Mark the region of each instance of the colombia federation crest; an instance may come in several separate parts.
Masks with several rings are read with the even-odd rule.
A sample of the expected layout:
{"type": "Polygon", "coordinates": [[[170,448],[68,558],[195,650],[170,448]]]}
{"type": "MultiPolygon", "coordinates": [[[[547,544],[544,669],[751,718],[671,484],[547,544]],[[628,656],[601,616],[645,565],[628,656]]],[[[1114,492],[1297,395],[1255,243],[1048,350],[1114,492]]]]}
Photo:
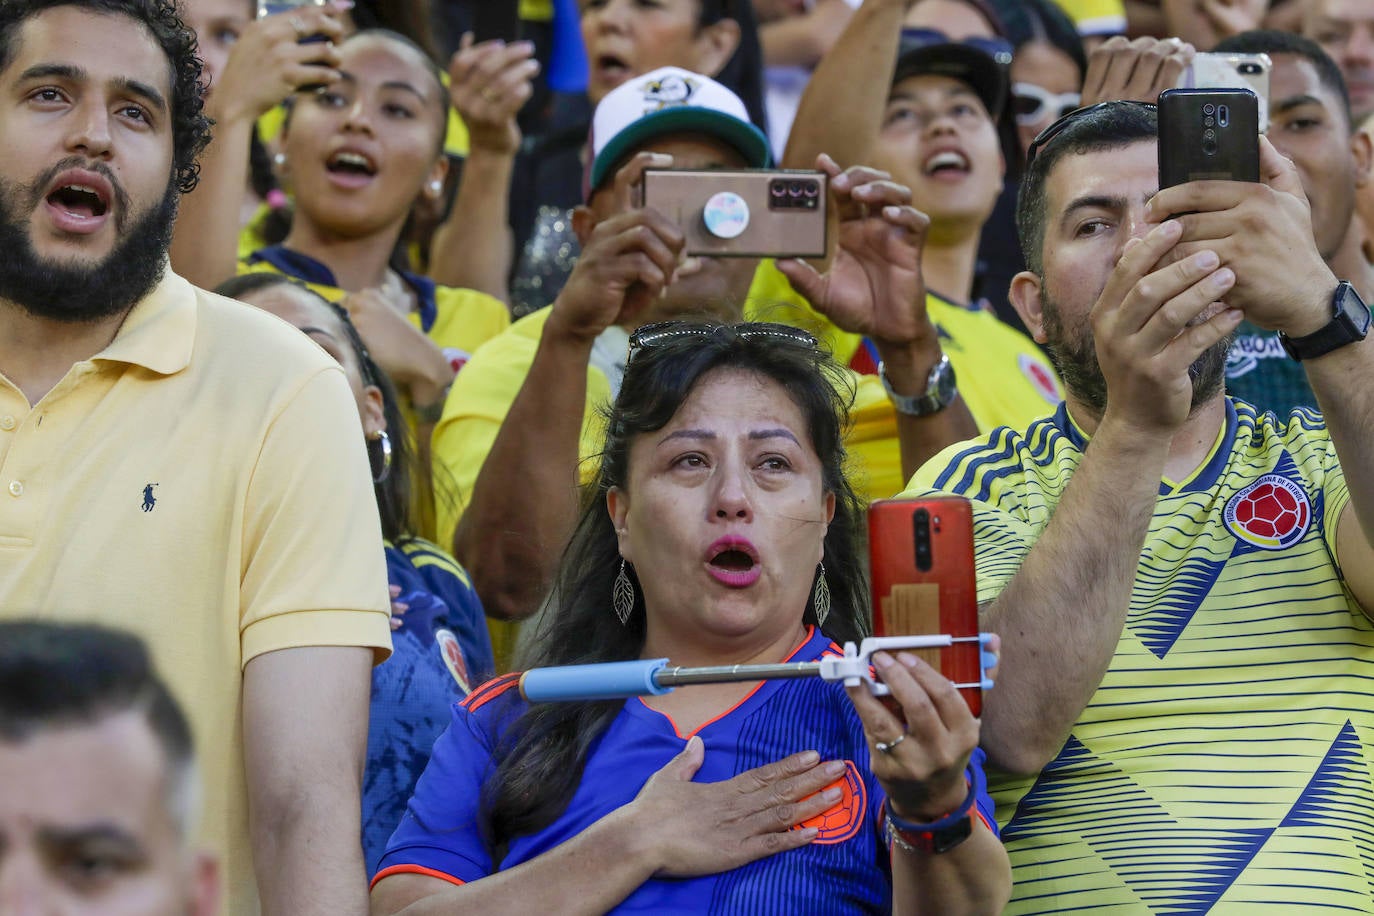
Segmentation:
{"type": "Polygon", "coordinates": [[[1312,515],[1310,500],[1302,488],[1292,480],[1279,474],[1269,473],[1238,492],[1228,502],[1224,511],[1224,521],[1233,536],[1246,543],[1265,550],[1282,550],[1299,541],[1309,531],[1312,515]]]}

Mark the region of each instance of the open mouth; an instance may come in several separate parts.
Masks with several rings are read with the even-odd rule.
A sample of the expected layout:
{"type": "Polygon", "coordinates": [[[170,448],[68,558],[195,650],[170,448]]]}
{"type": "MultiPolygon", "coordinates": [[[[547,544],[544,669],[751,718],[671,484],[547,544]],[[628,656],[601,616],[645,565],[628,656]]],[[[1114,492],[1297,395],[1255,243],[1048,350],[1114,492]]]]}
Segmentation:
{"type": "Polygon", "coordinates": [[[606,80],[618,82],[630,76],[630,67],[625,61],[618,57],[608,54],[602,54],[595,57],[595,68],[606,80]]]}
{"type": "Polygon", "coordinates": [[[326,164],[326,168],[331,174],[362,177],[373,177],[377,172],[377,168],[374,162],[368,157],[360,153],[351,151],[342,151],[333,155],[326,164]]]}
{"type": "Polygon", "coordinates": [[[745,572],[752,569],[755,563],[755,559],[741,549],[728,549],[719,553],[709,561],[712,566],[723,570],[734,572],[745,572]]]}
{"type": "Polygon", "coordinates": [[[935,175],[952,175],[967,174],[970,170],[969,160],[961,153],[952,150],[936,153],[926,160],[923,167],[923,173],[928,176],[935,175]]]}
{"type": "Polygon", "coordinates": [[[89,218],[104,216],[108,211],[108,200],[100,189],[84,184],[69,183],[59,186],[47,195],[46,200],[51,205],[75,216],[89,218]]]}

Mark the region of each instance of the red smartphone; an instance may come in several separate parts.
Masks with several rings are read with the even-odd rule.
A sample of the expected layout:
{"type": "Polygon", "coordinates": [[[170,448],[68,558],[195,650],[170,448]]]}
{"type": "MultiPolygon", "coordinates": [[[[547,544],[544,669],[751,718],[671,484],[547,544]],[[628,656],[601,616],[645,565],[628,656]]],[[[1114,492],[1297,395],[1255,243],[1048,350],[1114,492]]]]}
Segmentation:
{"type": "MultiPolygon", "coordinates": [[[[976,637],[948,646],[913,651],[955,683],[977,685],[981,679],[978,610],[970,502],[962,497],[875,500],[868,513],[874,631],[879,636],[948,634],[953,637],[976,637]]],[[[971,685],[960,690],[975,717],[981,713],[981,688],[971,685]]]]}

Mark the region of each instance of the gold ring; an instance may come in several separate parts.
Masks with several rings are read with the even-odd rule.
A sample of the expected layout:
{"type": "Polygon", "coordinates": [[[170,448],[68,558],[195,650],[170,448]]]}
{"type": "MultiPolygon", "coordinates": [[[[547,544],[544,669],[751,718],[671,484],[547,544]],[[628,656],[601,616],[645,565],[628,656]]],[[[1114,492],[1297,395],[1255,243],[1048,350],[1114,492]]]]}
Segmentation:
{"type": "Polygon", "coordinates": [[[307,30],[305,24],[298,16],[292,16],[287,20],[294,30],[298,39],[306,38],[307,30]]]}
{"type": "Polygon", "coordinates": [[[875,741],[875,747],[880,753],[889,754],[893,753],[895,748],[907,737],[907,733],[903,732],[891,741],[887,742],[881,741],[875,741]]]}

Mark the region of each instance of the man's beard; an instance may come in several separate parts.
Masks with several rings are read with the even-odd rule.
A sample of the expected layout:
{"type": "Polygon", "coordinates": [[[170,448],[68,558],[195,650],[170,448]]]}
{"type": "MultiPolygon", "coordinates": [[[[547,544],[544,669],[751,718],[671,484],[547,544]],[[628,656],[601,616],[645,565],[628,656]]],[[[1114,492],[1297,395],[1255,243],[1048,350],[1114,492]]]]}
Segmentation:
{"type": "Polygon", "coordinates": [[[170,178],[162,200],[141,214],[130,214],[127,196],[104,164],[91,165],[86,159],[72,158],[58,163],[29,185],[0,180],[0,300],[13,302],[35,317],[69,323],[92,322],[119,314],[147,295],[162,277],[179,199],[174,178],[170,178]],[[104,258],[92,264],[75,258],[65,262],[44,258],[36,251],[28,228],[29,218],[44,202],[44,192],[59,173],[71,168],[83,168],[101,173],[114,189],[116,244],[104,258]]]}
{"type": "MultiPolygon", "coordinates": [[[[1042,307],[1043,327],[1047,340],[1046,348],[1066,387],[1073,396],[1101,417],[1107,406],[1107,384],[1098,361],[1090,323],[1085,321],[1075,329],[1066,328],[1062,321],[1061,312],[1047,288],[1042,285],[1042,307]]],[[[1190,413],[1222,391],[1224,386],[1226,358],[1231,341],[1229,335],[1207,349],[1190,366],[1188,371],[1193,386],[1190,413]]]]}

